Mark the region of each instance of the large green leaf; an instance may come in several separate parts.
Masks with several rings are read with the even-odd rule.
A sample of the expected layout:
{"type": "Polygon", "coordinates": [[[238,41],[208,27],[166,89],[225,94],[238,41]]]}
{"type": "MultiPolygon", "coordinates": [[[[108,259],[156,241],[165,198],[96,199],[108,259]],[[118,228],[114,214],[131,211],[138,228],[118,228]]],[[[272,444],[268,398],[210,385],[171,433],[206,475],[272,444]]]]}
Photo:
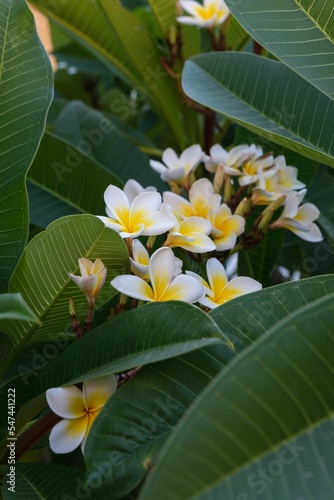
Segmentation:
{"type": "Polygon", "coordinates": [[[39,322],[35,315],[23,299],[21,293],[9,293],[7,294],[0,294],[0,319],[10,319],[34,322],[39,322]]]}
{"type": "MultiPolygon", "coordinates": [[[[162,445],[186,410],[210,381],[233,357],[236,353],[225,345],[213,345],[192,352],[182,356],[145,367],[108,402],[95,422],[85,448],[85,456],[88,467],[87,481],[94,483],[101,474],[102,464],[108,463],[109,469],[103,469],[104,473],[98,493],[101,498],[107,498],[112,490],[115,497],[120,497],[133,488],[142,480],[149,468],[157,463],[157,455],[162,445]]],[[[239,352],[267,331],[276,323],[306,304],[334,291],[334,276],[330,276],[277,286],[244,297],[240,297],[212,311],[209,315],[236,345],[236,351],[239,352]]]]}
{"type": "Polygon", "coordinates": [[[320,500],[327,500],[334,487],[331,471],[331,465],[334,458],[333,419],[334,404],[332,359],[334,355],[334,332],[332,325],[334,310],[334,293],[298,311],[276,325],[262,339],[246,350],[216,377],[193,406],[166,444],[158,468],[152,473],[141,498],[181,499],[188,498],[208,499],[219,498],[258,499],[260,493],[266,492],[266,497],[274,499],[291,498],[316,498],[320,500]]]}
{"type": "Polygon", "coordinates": [[[101,411],[92,428],[85,447],[85,459],[87,466],[87,485],[100,484],[95,494],[101,499],[110,499],[110,492],[113,491],[113,498],[121,498],[140,483],[149,469],[157,461],[156,457],[166,439],[186,410],[204,388],[223,367],[232,351],[225,346],[217,344],[196,350],[182,356],[145,366],[111,398],[101,411]]]}
{"type": "Polygon", "coordinates": [[[173,301],[166,303],[153,303],[128,311],[97,327],[92,332],[70,346],[53,362],[45,369],[36,382],[32,390],[35,396],[50,387],[76,383],[85,379],[97,377],[109,373],[123,372],[142,365],[179,355],[203,346],[215,343],[224,343],[228,342],[212,319],[196,307],[186,303],[173,301]]]}
{"type": "Polygon", "coordinates": [[[3,366],[28,344],[28,348],[32,344],[54,341],[57,336],[65,336],[70,323],[70,319],[68,310],[69,298],[72,297],[76,305],[78,319],[84,318],[87,310],[86,298],[79,288],[72,282],[68,275],[69,271],[78,275],[78,258],[83,257],[93,260],[100,257],[108,270],[106,282],[96,302],[96,308],[108,300],[116,292],[109,285],[111,279],[116,275],[128,272],[128,256],[126,245],[116,232],[106,228],[102,222],[93,216],[85,215],[77,215],[63,218],[51,224],[46,231],[37,235],[27,246],[21,260],[12,277],[9,288],[10,292],[21,292],[25,301],[42,323],[41,326],[26,322],[6,320],[2,321],[2,331],[7,334],[9,341],[3,348],[1,355],[1,361],[3,366]]]}
{"type": "Polygon", "coordinates": [[[186,62],[182,80],[184,89],[190,98],[220,113],[272,141],[287,147],[305,156],[334,167],[334,146],[331,129],[334,118],[334,102],[283,64],[251,54],[230,52],[199,55],[186,62]]]}
{"type": "Polygon", "coordinates": [[[333,99],[334,95],[334,78],[332,69],[334,54],[333,36],[334,20],[332,0],[314,1],[306,0],[259,0],[225,0],[232,13],[251,36],[260,44],[321,91],[333,99]]]}
{"type": "Polygon", "coordinates": [[[221,330],[230,338],[234,345],[237,352],[239,352],[254,342],[261,336],[266,333],[277,323],[283,320],[297,310],[304,307],[318,299],[334,293],[334,275],[329,275],[325,276],[320,276],[282,284],[270,287],[238,298],[228,302],[209,312],[209,316],[215,321],[221,330]]]}
{"type": "Polygon", "coordinates": [[[333,199],[334,179],[333,175],[321,169],[318,173],[310,187],[310,189],[307,194],[307,199],[316,205],[320,211],[319,224],[328,235],[333,242],[334,240],[334,212],[333,199]]]}
{"type": "Polygon", "coordinates": [[[176,5],[174,0],[148,0],[151,9],[157,21],[162,32],[166,38],[168,38],[171,26],[177,27],[175,26],[176,20],[176,5]]]}
{"type": "Polygon", "coordinates": [[[147,97],[151,104],[167,123],[173,132],[176,142],[183,148],[185,132],[182,122],[177,86],[170,76],[163,69],[160,63],[161,54],[146,28],[132,12],[126,10],[120,3],[113,0],[98,2],[91,0],[84,0],[79,4],[74,0],[66,0],[59,4],[46,2],[42,0],[33,0],[33,4],[64,30],[114,69],[141,93],[147,97]]]}
{"type": "MultiPolygon", "coordinates": [[[[24,500],[34,500],[39,499],[52,500],[78,498],[83,495],[86,499],[90,498],[90,494],[92,493],[92,489],[88,489],[83,482],[83,472],[79,469],[58,465],[38,463],[36,464],[28,463],[30,464],[17,464],[15,467],[15,493],[7,489],[9,485],[5,481],[2,490],[4,500],[9,500],[14,497],[24,500]]],[[[8,467],[7,473],[10,471],[8,467]]]]}
{"type": "MultiPolygon", "coordinates": [[[[104,214],[105,210],[104,193],[108,185],[111,184],[121,187],[122,183],[109,169],[103,166],[67,141],[52,134],[45,132],[40,147],[28,174],[28,180],[36,186],[46,191],[52,201],[47,207],[38,200],[36,190],[32,190],[30,200],[34,209],[33,216],[33,221],[36,225],[43,226],[43,221],[51,222],[59,216],[59,203],[68,205],[68,211],[95,214],[104,214]]],[[[99,128],[90,133],[96,137],[104,137],[99,128]],[[100,132],[100,136],[95,135],[100,132]]]]}
{"type": "Polygon", "coordinates": [[[25,184],[25,175],[35,154],[45,126],[46,114],[52,98],[52,73],[49,60],[37,36],[32,15],[24,0],[0,0],[0,105],[1,111],[0,138],[0,151],[1,159],[0,174],[1,178],[0,189],[1,208],[0,213],[0,292],[6,290],[9,278],[26,244],[28,232],[28,202],[25,184]]]}

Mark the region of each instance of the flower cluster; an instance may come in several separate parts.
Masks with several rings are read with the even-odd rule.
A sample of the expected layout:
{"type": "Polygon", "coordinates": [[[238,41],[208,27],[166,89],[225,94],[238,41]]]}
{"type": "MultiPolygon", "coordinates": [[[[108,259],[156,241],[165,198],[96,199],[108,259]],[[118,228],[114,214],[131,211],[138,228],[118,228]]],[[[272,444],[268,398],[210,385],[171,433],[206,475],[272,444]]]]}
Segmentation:
{"type": "Polygon", "coordinates": [[[189,16],[181,16],[177,18],[177,21],[184,24],[193,25],[200,27],[204,27],[208,28],[222,24],[226,20],[229,15],[229,9],[223,0],[204,0],[203,5],[196,1],[190,0],[180,0],[179,3],[183,10],[190,14],[189,16]]]}

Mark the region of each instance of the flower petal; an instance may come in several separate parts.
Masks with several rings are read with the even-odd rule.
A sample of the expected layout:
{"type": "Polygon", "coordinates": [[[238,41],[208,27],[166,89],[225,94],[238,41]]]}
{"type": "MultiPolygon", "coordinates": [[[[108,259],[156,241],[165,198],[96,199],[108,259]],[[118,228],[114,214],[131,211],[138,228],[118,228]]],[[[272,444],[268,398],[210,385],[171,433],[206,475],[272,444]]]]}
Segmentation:
{"type": "Polygon", "coordinates": [[[153,169],[154,170],[161,175],[166,169],[167,171],[167,167],[160,162],[154,160],[150,160],[150,165],[153,169]]]}
{"type": "Polygon", "coordinates": [[[314,204],[310,203],[306,203],[299,208],[298,213],[296,217],[297,220],[303,221],[307,221],[312,222],[318,219],[320,215],[320,211],[318,209],[314,204]]]}
{"type": "Polygon", "coordinates": [[[90,274],[93,264],[89,259],[84,258],[80,258],[78,261],[80,272],[82,277],[84,277],[90,274]]]}
{"type": "Polygon", "coordinates": [[[232,234],[229,234],[217,237],[213,237],[213,240],[215,244],[218,251],[223,251],[233,249],[236,244],[237,237],[235,233],[230,233],[232,234]]]}
{"type": "Polygon", "coordinates": [[[53,412],[63,418],[67,418],[72,419],[77,418],[82,416],[86,413],[84,401],[82,392],[78,387],[74,386],[47,389],[46,393],[46,397],[48,404],[53,412]]]}
{"type": "Polygon", "coordinates": [[[142,279],[136,276],[128,275],[122,275],[118,276],[111,281],[111,285],[118,291],[130,297],[140,300],[149,301],[153,301],[153,292],[150,286],[142,279]]]}
{"type": "Polygon", "coordinates": [[[173,169],[179,167],[180,165],[180,161],[175,151],[171,148],[167,148],[163,153],[162,156],[162,160],[169,169],[173,169]]]}
{"type": "Polygon", "coordinates": [[[193,215],[193,210],[189,202],[182,197],[172,192],[163,192],[163,197],[164,203],[168,204],[168,205],[180,215],[183,217],[189,217],[193,215]]]}
{"type": "Polygon", "coordinates": [[[200,282],[195,278],[188,275],[180,274],[174,278],[172,282],[163,295],[160,300],[181,300],[189,303],[193,303],[198,301],[204,297],[205,293],[204,288],[200,282]]]}
{"type": "Polygon", "coordinates": [[[114,375],[110,374],[110,375],[103,376],[89,380],[83,381],[83,396],[85,403],[87,411],[94,411],[101,408],[107,401],[112,394],[116,391],[117,387],[117,380],[114,375]]]}
{"type": "Polygon", "coordinates": [[[109,185],[104,194],[104,199],[109,212],[116,220],[122,224],[127,225],[129,209],[130,207],[129,201],[125,193],[119,188],[113,185],[109,185]]]}
{"type": "Polygon", "coordinates": [[[225,269],[221,262],[215,258],[211,258],[207,261],[206,270],[209,284],[211,289],[214,293],[215,297],[218,298],[221,292],[227,284],[227,277],[225,269]]]}
{"type": "Polygon", "coordinates": [[[260,290],[262,289],[262,285],[254,279],[247,277],[238,277],[231,280],[225,287],[222,294],[220,295],[219,300],[223,299],[224,302],[231,300],[236,297],[256,291],[260,290]]]}
{"type": "Polygon", "coordinates": [[[54,453],[61,454],[72,452],[74,450],[82,443],[86,433],[88,420],[88,416],[86,413],[83,417],[72,420],[65,419],[56,424],[51,431],[49,438],[50,447],[54,453]]]}
{"type": "Polygon", "coordinates": [[[160,300],[160,297],[162,297],[172,280],[175,275],[175,264],[173,251],[169,247],[164,247],[159,249],[155,251],[150,260],[149,268],[150,270],[150,276],[152,287],[154,291],[154,300],[160,300]]]}

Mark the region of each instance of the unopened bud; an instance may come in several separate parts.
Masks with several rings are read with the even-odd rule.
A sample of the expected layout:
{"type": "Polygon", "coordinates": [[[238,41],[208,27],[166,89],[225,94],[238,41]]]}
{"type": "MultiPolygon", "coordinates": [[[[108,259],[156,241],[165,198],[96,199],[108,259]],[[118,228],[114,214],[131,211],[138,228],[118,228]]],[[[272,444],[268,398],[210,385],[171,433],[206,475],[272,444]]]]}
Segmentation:
{"type": "Polygon", "coordinates": [[[224,202],[228,204],[230,202],[233,192],[233,186],[231,182],[231,179],[229,175],[225,175],[224,178],[225,182],[224,183],[224,202]]]}
{"type": "Polygon", "coordinates": [[[168,38],[169,43],[172,47],[173,46],[175,45],[177,40],[177,36],[176,27],[173,25],[171,25],[169,29],[168,38]]]}
{"type": "Polygon", "coordinates": [[[234,212],[234,215],[244,216],[249,213],[252,205],[252,199],[247,197],[246,197],[242,199],[234,212]]]}
{"type": "Polygon", "coordinates": [[[149,236],[149,237],[146,244],[146,248],[149,252],[153,247],[156,239],[156,236],[149,236]]]}
{"type": "Polygon", "coordinates": [[[262,232],[266,232],[273,216],[276,210],[284,203],[286,197],[287,196],[283,195],[282,196],[272,202],[264,211],[262,215],[261,221],[259,223],[258,227],[262,232]]]}
{"type": "Polygon", "coordinates": [[[76,316],[76,311],[74,302],[72,298],[70,298],[69,301],[69,312],[72,317],[75,316],[76,316]]]}
{"type": "Polygon", "coordinates": [[[214,192],[217,194],[220,194],[224,183],[224,170],[222,164],[218,165],[218,166],[214,176],[213,184],[214,188],[214,192]]]}

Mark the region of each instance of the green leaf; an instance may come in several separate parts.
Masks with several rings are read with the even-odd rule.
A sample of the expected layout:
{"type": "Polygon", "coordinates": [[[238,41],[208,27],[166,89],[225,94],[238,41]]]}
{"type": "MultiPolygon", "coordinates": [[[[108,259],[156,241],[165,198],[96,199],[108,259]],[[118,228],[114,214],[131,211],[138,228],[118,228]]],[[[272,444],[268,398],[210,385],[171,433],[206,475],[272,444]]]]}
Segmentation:
{"type": "Polygon", "coordinates": [[[97,0],[109,23],[110,29],[118,39],[129,61],[141,82],[142,82],[138,89],[142,93],[148,97],[153,108],[160,114],[162,119],[168,123],[174,135],[176,141],[182,149],[185,147],[184,137],[185,133],[180,114],[179,95],[177,87],[174,81],[162,67],[160,60],[161,54],[157,45],[146,28],[132,12],[126,10],[120,3],[115,0],[97,0]]]}
{"type": "Polygon", "coordinates": [[[38,319],[26,303],[22,297],[21,293],[9,293],[5,294],[0,294],[0,320],[9,319],[27,321],[38,323],[38,319]]]}
{"type": "MultiPolygon", "coordinates": [[[[43,222],[50,223],[59,216],[59,207],[65,203],[68,207],[66,213],[79,213],[104,214],[105,210],[104,193],[110,183],[122,188],[122,182],[107,168],[88,156],[82,151],[77,149],[67,141],[47,132],[43,136],[40,147],[28,175],[29,182],[47,192],[51,204],[45,205],[40,203],[41,200],[36,200],[37,191],[33,189],[31,199],[33,211],[33,221],[36,225],[43,226],[43,222]]],[[[100,133],[102,137],[101,129],[95,129],[92,134],[100,133]]]]}
{"type": "Polygon", "coordinates": [[[77,382],[111,373],[125,372],[133,368],[186,353],[202,346],[229,342],[223,335],[213,320],[196,307],[186,303],[175,301],[163,303],[152,303],[126,312],[103,324],[96,328],[90,333],[71,345],[43,371],[34,386],[32,394],[37,395],[49,388],[64,385],[69,385],[77,382]]]}
{"type": "Polygon", "coordinates": [[[151,466],[156,463],[156,456],[168,436],[190,405],[198,395],[222,368],[231,352],[226,346],[217,344],[196,350],[182,356],[143,367],[132,379],[124,384],[103,408],[94,423],[85,446],[85,458],[87,466],[87,474],[86,481],[88,485],[100,484],[95,491],[100,500],[110,498],[110,492],[113,491],[113,498],[121,498],[140,483],[151,466]]]}
{"type": "Polygon", "coordinates": [[[228,20],[226,21],[227,25],[226,33],[225,37],[227,46],[231,50],[237,51],[242,49],[246,45],[250,38],[248,34],[239,23],[235,17],[229,16],[228,20]]]}
{"type": "Polygon", "coordinates": [[[334,216],[333,195],[334,179],[330,172],[328,173],[321,168],[318,173],[310,187],[310,188],[307,194],[307,200],[315,204],[320,211],[320,216],[318,220],[319,224],[332,240],[334,242],[334,216]]]}
{"type": "MultiPolygon", "coordinates": [[[[141,481],[151,465],[156,465],[157,455],[163,444],[186,410],[216,374],[235,356],[235,352],[225,345],[212,345],[192,352],[182,356],[154,364],[143,368],[112,397],[101,412],[95,422],[85,448],[85,456],[88,467],[87,478],[88,483],[96,481],[103,464],[109,463],[108,474],[106,470],[98,493],[101,498],[108,498],[103,493],[112,491],[117,498],[122,496],[133,488],[141,481]]],[[[334,276],[281,285],[236,299],[210,312],[209,315],[236,345],[238,353],[272,327],[276,323],[307,303],[334,291],[334,276]]]]}
{"type": "Polygon", "coordinates": [[[229,52],[199,55],[186,62],[182,80],[184,89],[188,96],[198,102],[228,117],[237,123],[270,140],[287,147],[305,156],[334,167],[334,147],[331,130],[334,119],[334,102],[281,63],[250,54],[229,52]]]}
{"type": "Polygon", "coordinates": [[[37,149],[45,126],[46,114],[52,98],[52,73],[49,60],[37,36],[32,15],[24,0],[0,0],[0,87],[1,131],[0,150],[1,158],[0,175],[2,179],[0,186],[1,209],[0,214],[0,292],[6,290],[9,278],[26,244],[28,233],[28,202],[25,184],[25,175],[32,161],[37,149]]]}
{"type": "Polygon", "coordinates": [[[315,277],[273,286],[238,298],[228,302],[209,312],[209,316],[216,322],[222,332],[224,332],[233,343],[237,352],[239,352],[247,346],[254,342],[262,335],[266,333],[275,325],[299,309],[305,307],[315,301],[330,294],[334,293],[334,275],[315,277]]]}
{"type": "Polygon", "coordinates": [[[331,467],[334,456],[333,449],[334,372],[332,368],[332,361],[334,354],[334,332],[332,325],[334,310],[334,293],[296,312],[273,327],[262,339],[246,350],[216,377],[193,406],[166,444],[158,468],[152,473],[141,498],[181,499],[188,498],[248,498],[257,499],[260,493],[265,491],[268,498],[276,499],[306,497],[327,500],[329,492],[334,490],[331,467]],[[263,469],[269,479],[260,481],[263,469]]]}
{"type": "Polygon", "coordinates": [[[85,257],[92,260],[100,257],[108,270],[106,282],[96,302],[96,309],[116,293],[109,285],[111,279],[117,275],[127,273],[129,264],[126,245],[116,232],[106,228],[102,222],[95,217],[87,215],[77,215],[63,218],[51,224],[46,231],[39,234],[29,243],[11,279],[9,292],[21,292],[25,301],[42,323],[42,326],[30,323],[7,320],[2,321],[2,331],[8,335],[10,342],[2,351],[1,355],[2,369],[25,347],[29,349],[34,344],[54,340],[62,336],[68,336],[67,331],[70,325],[69,306],[69,298],[72,297],[76,306],[78,320],[84,319],[87,311],[87,302],[85,296],[69,277],[68,272],[78,274],[78,258],[85,257]]]}
{"type": "Polygon", "coordinates": [[[149,5],[160,27],[161,31],[166,38],[168,38],[169,32],[171,27],[174,26],[176,30],[176,6],[174,0],[148,0],[149,5]]]}
{"type": "Polygon", "coordinates": [[[321,2],[316,2],[308,0],[257,0],[225,0],[232,13],[249,34],[262,46],[277,57],[292,69],[332,99],[334,98],[334,79],[332,69],[332,63],[334,54],[333,37],[334,18],[333,13],[333,5],[331,0],[325,0],[321,2]]]}
{"type": "Polygon", "coordinates": [[[87,154],[109,170],[115,175],[125,182],[130,178],[134,178],[146,187],[150,183],[160,189],[161,191],[166,188],[166,184],[161,181],[160,178],[149,165],[149,158],[134,145],[120,128],[118,123],[114,123],[112,118],[94,110],[76,101],[69,104],[63,111],[56,122],[55,133],[73,144],[75,148],[87,154]]]}
{"type": "MultiPolygon", "coordinates": [[[[83,481],[83,472],[73,467],[41,463],[33,464],[15,464],[15,486],[14,493],[8,489],[8,484],[4,482],[2,490],[4,500],[9,500],[15,497],[27,500],[37,500],[35,498],[51,500],[76,498],[80,498],[80,495],[84,495],[88,499],[92,490],[87,488],[83,481]]],[[[9,472],[9,468],[7,468],[7,475],[9,472]]]]}

